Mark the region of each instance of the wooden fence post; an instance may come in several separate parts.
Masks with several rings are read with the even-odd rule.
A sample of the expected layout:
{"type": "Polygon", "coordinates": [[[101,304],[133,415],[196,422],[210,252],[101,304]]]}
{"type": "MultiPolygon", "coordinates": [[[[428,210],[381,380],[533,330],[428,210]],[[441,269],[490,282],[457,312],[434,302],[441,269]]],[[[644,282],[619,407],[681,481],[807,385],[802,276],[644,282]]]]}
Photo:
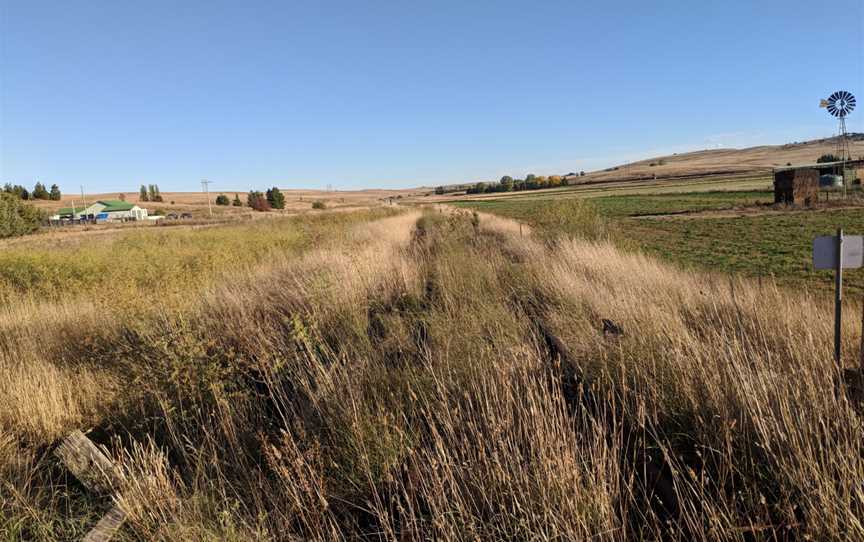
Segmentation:
{"type": "MultiPolygon", "coordinates": [[[[92,491],[104,494],[111,494],[122,481],[121,473],[110,459],[88,438],[81,431],[75,430],[62,441],[54,453],[83,485],[92,491]]],[[[82,542],[108,542],[118,531],[126,519],[126,515],[120,507],[115,505],[102,517],[94,528],[85,535],[82,542]]]]}

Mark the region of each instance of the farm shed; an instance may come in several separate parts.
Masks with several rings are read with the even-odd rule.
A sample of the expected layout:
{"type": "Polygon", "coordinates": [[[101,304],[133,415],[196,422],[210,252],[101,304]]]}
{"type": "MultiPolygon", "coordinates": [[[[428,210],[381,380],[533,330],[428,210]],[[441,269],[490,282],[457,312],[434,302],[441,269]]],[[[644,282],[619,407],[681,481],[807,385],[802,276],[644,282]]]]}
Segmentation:
{"type": "Polygon", "coordinates": [[[820,175],[838,175],[842,176],[847,187],[851,186],[864,176],[864,160],[850,160],[845,162],[829,162],[799,165],[774,169],[774,183],[775,203],[790,203],[807,205],[817,201],[820,188],[820,175]]]}

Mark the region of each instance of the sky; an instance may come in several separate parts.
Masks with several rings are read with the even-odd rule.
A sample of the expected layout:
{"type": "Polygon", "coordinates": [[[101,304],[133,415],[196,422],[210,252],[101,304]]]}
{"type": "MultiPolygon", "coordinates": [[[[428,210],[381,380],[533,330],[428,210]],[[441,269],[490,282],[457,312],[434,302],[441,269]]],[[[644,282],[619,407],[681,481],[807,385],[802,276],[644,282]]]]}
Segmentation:
{"type": "Polygon", "coordinates": [[[140,184],[158,184],[162,191],[198,191],[202,177],[212,181],[211,190],[249,190],[269,187],[350,189],[410,187],[596,169],[649,156],[707,148],[777,144],[833,135],[838,125],[817,103],[835,90],[846,89],[859,96],[859,109],[848,118],[849,130],[864,132],[864,0],[837,0],[826,6],[810,1],[647,2],[442,0],[435,2],[232,1],[0,0],[0,182],[57,184],[66,192],[135,191],[140,184]]]}

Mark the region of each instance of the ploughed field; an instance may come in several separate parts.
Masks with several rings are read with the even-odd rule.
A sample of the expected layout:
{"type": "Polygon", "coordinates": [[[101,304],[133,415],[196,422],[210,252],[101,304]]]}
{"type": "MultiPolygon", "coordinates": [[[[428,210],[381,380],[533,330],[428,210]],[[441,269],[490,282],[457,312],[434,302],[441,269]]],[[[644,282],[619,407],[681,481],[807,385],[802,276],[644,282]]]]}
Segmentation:
{"type": "MultiPolygon", "coordinates": [[[[128,517],[118,536],[126,540],[415,540],[512,539],[623,540],[864,539],[864,435],[858,404],[835,392],[835,371],[831,360],[832,312],[816,295],[680,268],[614,242],[616,224],[574,198],[523,217],[532,227],[492,215],[436,209],[379,209],[228,224],[200,230],[154,229],[117,232],[111,236],[60,241],[44,239],[0,251],[0,532],[8,539],[79,539],[116,502],[128,517]],[[52,453],[60,438],[78,429],[106,448],[122,472],[111,497],[94,495],[69,474],[52,453]]],[[[856,314],[847,310],[844,350],[852,360],[860,340],[856,314]]]]}

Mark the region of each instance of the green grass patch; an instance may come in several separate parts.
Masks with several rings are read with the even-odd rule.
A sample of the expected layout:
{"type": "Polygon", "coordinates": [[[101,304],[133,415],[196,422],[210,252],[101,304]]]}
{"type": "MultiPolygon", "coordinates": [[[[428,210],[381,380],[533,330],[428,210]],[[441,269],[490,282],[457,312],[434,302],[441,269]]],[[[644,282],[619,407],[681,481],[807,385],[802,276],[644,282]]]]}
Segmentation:
{"type": "MultiPolygon", "coordinates": [[[[753,276],[774,276],[778,283],[790,286],[823,289],[833,288],[833,274],[829,271],[814,271],[812,263],[812,241],[818,235],[832,235],[839,226],[850,234],[864,234],[864,209],[840,209],[828,211],[809,211],[767,214],[729,218],[627,219],[618,222],[620,236],[637,245],[647,252],[686,266],[753,276]]],[[[864,291],[864,270],[850,270],[844,275],[846,288],[858,292],[864,291]]]]}
{"type": "Polygon", "coordinates": [[[591,201],[601,214],[610,217],[619,217],[687,213],[709,210],[719,210],[765,203],[773,203],[773,193],[768,191],[713,191],[711,192],[697,192],[674,194],[662,194],[611,196],[595,198],[591,201]]]}

